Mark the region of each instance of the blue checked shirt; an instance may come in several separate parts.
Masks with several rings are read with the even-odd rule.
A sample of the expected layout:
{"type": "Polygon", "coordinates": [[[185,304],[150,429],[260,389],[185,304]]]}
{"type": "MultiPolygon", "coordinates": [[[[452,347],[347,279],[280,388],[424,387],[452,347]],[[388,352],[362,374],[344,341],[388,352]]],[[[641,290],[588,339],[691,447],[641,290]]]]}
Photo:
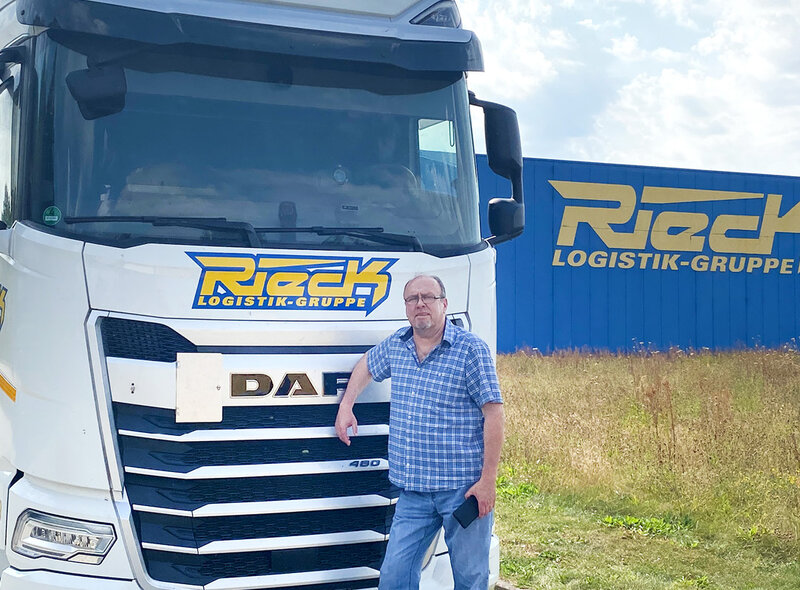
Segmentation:
{"type": "Polygon", "coordinates": [[[475,483],[482,473],[484,451],[482,406],[490,402],[503,403],[495,368],[489,348],[479,337],[447,321],[442,342],[428,354],[422,363],[418,363],[412,328],[403,328],[367,352],[367,365],[370,373],[377,382],[392,377],[388,450],[389,460],[389,478],[392,483],[408,491],[433,491],[450,490],[475,483]]]}

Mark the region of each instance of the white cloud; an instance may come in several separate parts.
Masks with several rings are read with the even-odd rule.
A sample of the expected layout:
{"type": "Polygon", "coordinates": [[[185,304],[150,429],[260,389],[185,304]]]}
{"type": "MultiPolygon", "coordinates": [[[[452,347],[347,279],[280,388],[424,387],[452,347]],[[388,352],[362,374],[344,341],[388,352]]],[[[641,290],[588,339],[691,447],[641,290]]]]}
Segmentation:
{"type": "Polygon", "coordinates": [[[578,25],[594,31],[599,31],[602,25],[596,23],[591,19],[583,19],[577,23],[578,25]]]}
{"type": "Polygon", "coordinates": [[[674,18],[677,23],[690,28],[697,28],[698,25],[695,19],[699,13],[703,13],[708,2],[698,2],[691,0],[655,0],[655,4],[658,14],[662,16],[670,16],[674,18]]]}
{"type": "Polygon", "coordinates": [[[663,63],[680,61],[686,59],[686,55],[682,52],[676,51],[663,47],[660,47],[650,52],[650,56],[654,61],[663,63]]]}
{"type": "MultiPolygon", "coordinates": [[[[629,35],[613,40],[609,52],[623,62],[637,61],[642,69],[619,87],[615,98],[595,117],[594,130],[588,137],[574,137],[566,145],[567,157],[593,160],[703,168],[797,174],[796,154],[800,152],[800,80],[798,73],[800,42],[800,0],[770,1],[758,4],[744,0],[704,2],[702,10],[715,12],[719,15],[686,54],[669,48],[642,51],[637,38],[629,35]],[[659,62],[672,62],[669,68],[659,62]]],[[[692,2],[657,2],[659,9],[689,22],[692,13],[701,11],[692,2]]]]}
{"type": "Polygon", "coordinates": [[[544,45],[549,48],[553,48],[568,49],[572,47],[574,42],[571,36],[566,31],[559,29],[555,29],[547,32],[547,34],[543,40],[544,45]]]}
{"type": "MultiPolygon", "coordinates": [[[[460,0],[464,26],[475,31],[483,44],[486,73],[470,74],[470,87],[484,98],[508,104],[518,111],[526,156],[797,174],[796,156],[800,149],[800,0],[559,0],[460,0]]],[[[483,135],[479,120],[475,135],[483,135]]]]}
{"type": "Polygon", "coordinates": [[[608,29],[617,29],[621,27],[624,21],[624,19],[618,16],[614,18],[597,21],[591,18],[585,18],[582,20],[576,22],[577,25],[596,32],[608,29]]]}
{"type": "Polygon", "coordinates": [[[639,46],[639,42],[637,37],[626,33],[622,38],[615,38],[611,39],[612,44],[611,48],[604,49],[614,56],[624,61],[637,61],[645,58],[645,55],[639,46]]]}
{"type": "Polygon", "coordinates": [[[474,0],[460,2],[460,9],[465,27],[476,32],[484,48],[485,73],[470,74],[470,84],[477,92],[490,91],[495,99],[521,102],[558,74],[555,59],[547,53],[553,49],[569,46],[569,37],[562,31],[546,28],[541,24],[547,20],[552,10],[549,3],[537,1],[527,2],[516,0],[505,2],[479,2],[474,0]]]}
{"type": "Polygon", "coordinates": [[[659,47],[649,51],[642,48],[637,37],[626,33],[622,38],[611,38],[611,47],[604,48],[606,52],[623,62],[642,62],[646,61],[653,62],[675,62],[685,59],[685,54],[665,47],[659,47]]]}

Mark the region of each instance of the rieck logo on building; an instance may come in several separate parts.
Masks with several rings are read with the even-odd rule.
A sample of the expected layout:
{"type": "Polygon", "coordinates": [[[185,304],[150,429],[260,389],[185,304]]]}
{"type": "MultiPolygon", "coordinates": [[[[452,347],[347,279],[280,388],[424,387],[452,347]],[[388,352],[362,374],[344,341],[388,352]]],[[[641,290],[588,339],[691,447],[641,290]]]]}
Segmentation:
{"type": "Polygon", "coordinates": [[[781,215],[782,195],[757,193],[644,186],[638,203],[635,189],[629,185],[560,181],[550,180],[551,184],[562,197],[569,200],[599,201],[617,203],[616,207],[567,205],[563,213],[553,257],[553,266],[589,266],[597,268],[635,268],[655,270],[678,270],[684,267],[700,272],[755,272],[789,274],[800,272],[800,265],[795,258],[779,258],[772,256],[775,236],[779,233],[800,233],[800,203],[781,215]],[[755,200],[763,201],[763,210],[757,215],[739,215],[671,210],[670,205],[732,201],[751,202],[755,200]],[[610,251],[589,252],[574,248],[578,227],[583,223],[589,226],[610,251]],[[633,231],[612,228],[632,221],[633,231]],[[663,210],[655,211],[638,205],[661,205],[663,210]],[[687,254],[706,251],[711,254],[687,254]]]}
{"type": "Polygon", "coordinates": [[[258,309],[363,311],[368,315],[388,297],[391,280],[388,270],[398,259],[372,258],[366,261],[362,258],[348,257],[305,257],[196,252],[186,252],[202,269],[193,305],[194,309],[258,309]]]}

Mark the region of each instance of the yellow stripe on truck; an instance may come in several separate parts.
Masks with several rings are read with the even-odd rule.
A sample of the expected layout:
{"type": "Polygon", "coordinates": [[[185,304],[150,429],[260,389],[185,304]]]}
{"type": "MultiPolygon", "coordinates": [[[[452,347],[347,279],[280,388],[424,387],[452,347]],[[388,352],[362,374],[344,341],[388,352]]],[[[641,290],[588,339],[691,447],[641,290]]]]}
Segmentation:
{"type": "Polygon", "coordinates": [[[16,401],[16,389],[6,380],[2,374],[0,374],[0,387],[5,393],[12,401],[16,401]]]}

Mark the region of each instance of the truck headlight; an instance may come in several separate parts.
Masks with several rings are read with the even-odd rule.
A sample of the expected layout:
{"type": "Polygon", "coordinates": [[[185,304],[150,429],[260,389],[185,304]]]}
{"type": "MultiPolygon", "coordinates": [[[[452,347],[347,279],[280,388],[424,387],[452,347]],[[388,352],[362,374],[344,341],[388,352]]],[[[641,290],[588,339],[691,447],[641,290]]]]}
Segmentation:
{"type": "Polygon", "coordinates": [[[22,513],[17,522],[12,544],[13,551],[31,558],[49,557],[55,559],[80,563],[100,564],[116,539],[113,526],[53,516],[29,509],[22,513]]]}

